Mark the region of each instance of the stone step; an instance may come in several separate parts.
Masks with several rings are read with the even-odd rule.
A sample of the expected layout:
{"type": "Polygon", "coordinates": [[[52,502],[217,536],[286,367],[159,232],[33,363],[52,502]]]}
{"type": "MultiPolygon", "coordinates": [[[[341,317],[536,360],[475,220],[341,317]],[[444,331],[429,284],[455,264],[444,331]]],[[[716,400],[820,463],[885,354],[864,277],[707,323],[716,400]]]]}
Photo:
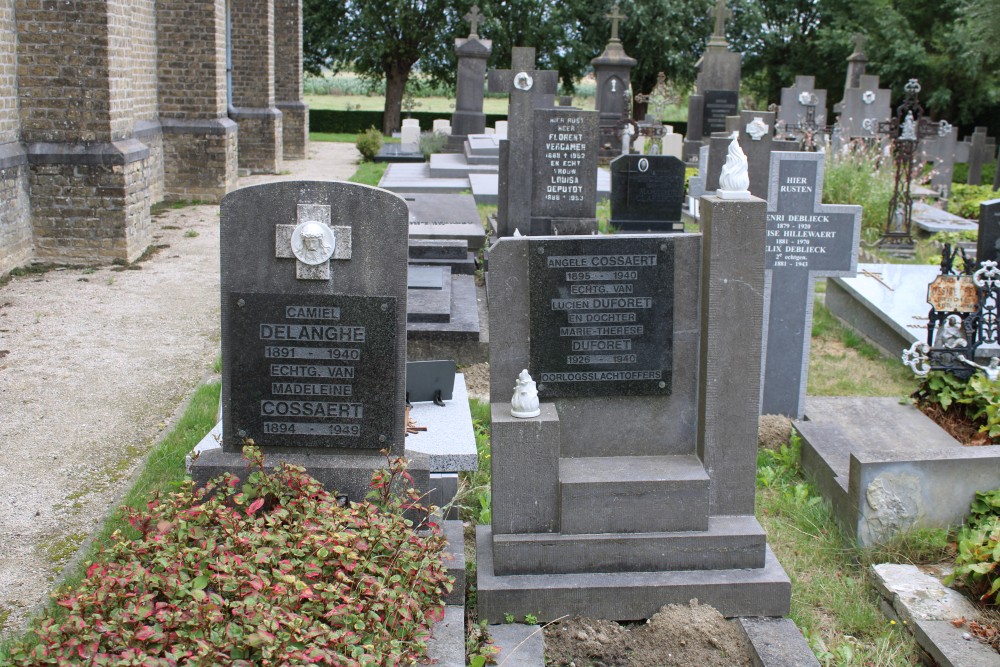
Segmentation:
{"type": "Polygon", "coordinates": [[[764,568],[680,571],[517,575],[499,575],[495,573],[492,549],[493,535],[488,525],[477,528],[477,580],[479,620],[501,620],[507,612],[519,619],[530,613],[542,622],[552,621],[567,614],[617,620],[642,620],[652,617],[664,604],[687,604],[693,598],[714,607],[725,616],[786,616],[790,611],[790,581],[770,549],[765,550],[764,568]]]}
{"type": "Polygon", "coordinates": [[[753,516],[716,516],[709,519],[707,531],[631,533],[579,534],[572,535],[545,533],[493,535],[493,550],[496,573],[500,575],[525,574],[554,574],[596,572],[624,572],[763,568],[766,543],[764,530],[753,516]]]}
{"type": "Polygon", "coordinates": [[[559,465],[560,507],[560,532],[564,534],[702,531],[708,530],[709,478],[700,460],[694,455],[674,455],[670,456],[648,456],[560,458],[559,465]],[[657,510],[668,507],[676,508],[671,512],[657,510]]]}
{"type": "Polygon", "coordinates": [[[444,520],[442,524],[442,529],[447,541],[445,564],[449,575],[455,579],[451,593],[446,596],[445,603],[449,605],[455,605],[464,606],[465,594],[465,582],[466,562],[464,544],[464,528],[462,522],[458,520],[444,520]]]}

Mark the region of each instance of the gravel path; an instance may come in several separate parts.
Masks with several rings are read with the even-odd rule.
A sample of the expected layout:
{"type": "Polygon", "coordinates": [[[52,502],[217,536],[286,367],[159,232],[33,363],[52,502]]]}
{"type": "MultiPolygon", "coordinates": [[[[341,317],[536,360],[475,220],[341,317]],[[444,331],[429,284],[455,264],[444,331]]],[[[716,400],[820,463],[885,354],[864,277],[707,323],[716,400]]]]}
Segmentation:
{"type": "MultiPolygon", "coordinates": [[[[145,456],[198,383],[208,376],[219,349],[219,218],[217,206],[195,206],[163,212],[154,218],[154,245],[165,246],[133,271],[115,267],[56,270],[15,279],[0,289],[0,560],[0,637],[19,632],[32,612],[45,600],[63,567],[104,518],[145,456]]],[[[309,160],[285,162],[284,175],[241,178],[240,187],[276,180],[349,179],[359,155],[350,144],[312,143],[309,160]]]]}

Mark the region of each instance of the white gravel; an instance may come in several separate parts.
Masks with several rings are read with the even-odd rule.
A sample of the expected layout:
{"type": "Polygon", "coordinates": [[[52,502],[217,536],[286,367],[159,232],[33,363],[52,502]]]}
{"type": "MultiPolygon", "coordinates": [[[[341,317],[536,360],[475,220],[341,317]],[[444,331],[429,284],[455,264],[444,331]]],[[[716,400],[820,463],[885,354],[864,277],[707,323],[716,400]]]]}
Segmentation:
{"type": "MultiPolygon", "coordinates": [[[[155,243],[168,245],[134,270],[115,271],[112,267],[58,270],[16,278],[0,289],[0,535],[0,619],[6,617],[0,637],[19,632],[33,612],[43,603],[66,563],[103,520],[153,444],[199,382],[208,376],[219,349],[219,218],[217,206],[198,206],[168,211],[154,218],[155,243]]],[[[309,160],[286,162],[282,176],[241,178],[241,186],[273,180],[304,179],[347,179],[354,171],[357,153],[352,145],[312,143],[309,160]]]]}

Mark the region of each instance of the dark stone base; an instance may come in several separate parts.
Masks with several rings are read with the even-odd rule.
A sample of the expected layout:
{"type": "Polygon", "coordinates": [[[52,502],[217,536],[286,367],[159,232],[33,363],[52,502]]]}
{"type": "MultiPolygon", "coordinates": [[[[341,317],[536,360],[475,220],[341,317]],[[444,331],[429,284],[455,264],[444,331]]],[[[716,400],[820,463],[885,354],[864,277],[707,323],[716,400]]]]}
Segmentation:
{"type": "Polygon", "coordinates": [[[609,224],[617,230],[624,231],[631,233],[664,233],[683,232],[684,229],[682,220],[672,221],[620,220],[610,219],[609,224]]]}
{"type": "Polygon", "coordinates": [[[764,568],[715,570],[497,576],[495,572],[492,548],[493,537],[490,527],[482,526],[477,528],[478,598],[479,620],[501,620],[507,612],[519,617],[532,613],[541,621],[551,621],[568,614],[615,620],[640,620],[650,618],[665,604],[687,604],[693,598],[714,607],[726,617],[749,616],[786,616],[790,608],[790,581],[772,552],[767,549],[764,568]]]}
{"type": "Polygon", "coordinates": [[[425,160],[423,153],[419,151],[414,152],[410,151],[404,151],[401,144],[391,143],[393,144],[383,144],[373,161],[377,163],[382,162],[393,163],[391,162],[408,163],[423,163],[425,160]]]}
{"type": "MultiPolygon", "coordinates": [[[[364,500],[368,493],[372,472],[386,466],[386,459],[381,453],[365,454],[330,454],[274,450],[265,449],[267,455],[266,464],[273,467],[283,462],[304,467],[308,473],[329,491],[347,495],[348,499],[353,502],[364,500]]],[[[243,479],[247,473],[247,466],[241,452],[228,452],[221,449],[214,449],[202,453],[191,463],[191,476],[197,486],[202,486],[211,479],[227,472],[243,479]]],[[[413,478],[413,487],[425,494],[429,488],[430,463],[426,455],[410,452],[405,454],[409,461],[408,472],[413,478]]]]}

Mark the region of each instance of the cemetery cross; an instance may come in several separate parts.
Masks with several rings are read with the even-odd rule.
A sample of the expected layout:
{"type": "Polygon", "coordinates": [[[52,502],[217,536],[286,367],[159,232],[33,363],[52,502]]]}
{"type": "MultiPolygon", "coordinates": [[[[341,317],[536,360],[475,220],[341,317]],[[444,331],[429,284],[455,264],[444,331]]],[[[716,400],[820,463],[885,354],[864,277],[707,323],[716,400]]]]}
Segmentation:
{"type": "Polygon", "coordinates": [[[470,33],[469,38],[478,38],[478,24],[486,18],[481,13],[478,5],[473,5],[469,12],[462,18],[470,24],[470,33]]]}
{"type": "Polygon", "coordinates": [[[801,417],[804,406],[814,299],[814,282],[817,277],[853,275],[856,271],[862,212],[861,206],[821,204],[825,153],[783,152],[771,153],[770,179],[766,225],[764,333],[763,349],[761,413],[801,417]]]}
{"type": "Polygon", "coordinates": [[[708,43],[709,46],[720,45],[726,45],[725,30],[725,24],[728,19],[732,17],[732,11],[726,5],[725,0],[717,0],[715,11],[715,28],[713,34],[708,43]]]}
{"type": "Polygon", "coordinates": [[[510,236],[518,225],[528,225],[531,216],[530,199],[532,171],[533,113],[535,108],[553,107],[558,81],[558,72],[551,70],[535,70],[535,49],[531,47],[513,47],[512,52],[511,70],[490,70],[488,74],[488,91],[495,93],[509,93],[508,128],[509,152],[507,178],[506,202],[499,202],[502,212],[500,224],[505,228],[498,230],[501,236],[510,236]]]}
{"type": "Polygon", "coordinates": [[[612,22],[612,29],[610,41],[613,42],[619,42],[619,22],[628,18],[627,16],[620,13],[618,4],[615,4],[611,13],[604,16],[612,22]]]}

